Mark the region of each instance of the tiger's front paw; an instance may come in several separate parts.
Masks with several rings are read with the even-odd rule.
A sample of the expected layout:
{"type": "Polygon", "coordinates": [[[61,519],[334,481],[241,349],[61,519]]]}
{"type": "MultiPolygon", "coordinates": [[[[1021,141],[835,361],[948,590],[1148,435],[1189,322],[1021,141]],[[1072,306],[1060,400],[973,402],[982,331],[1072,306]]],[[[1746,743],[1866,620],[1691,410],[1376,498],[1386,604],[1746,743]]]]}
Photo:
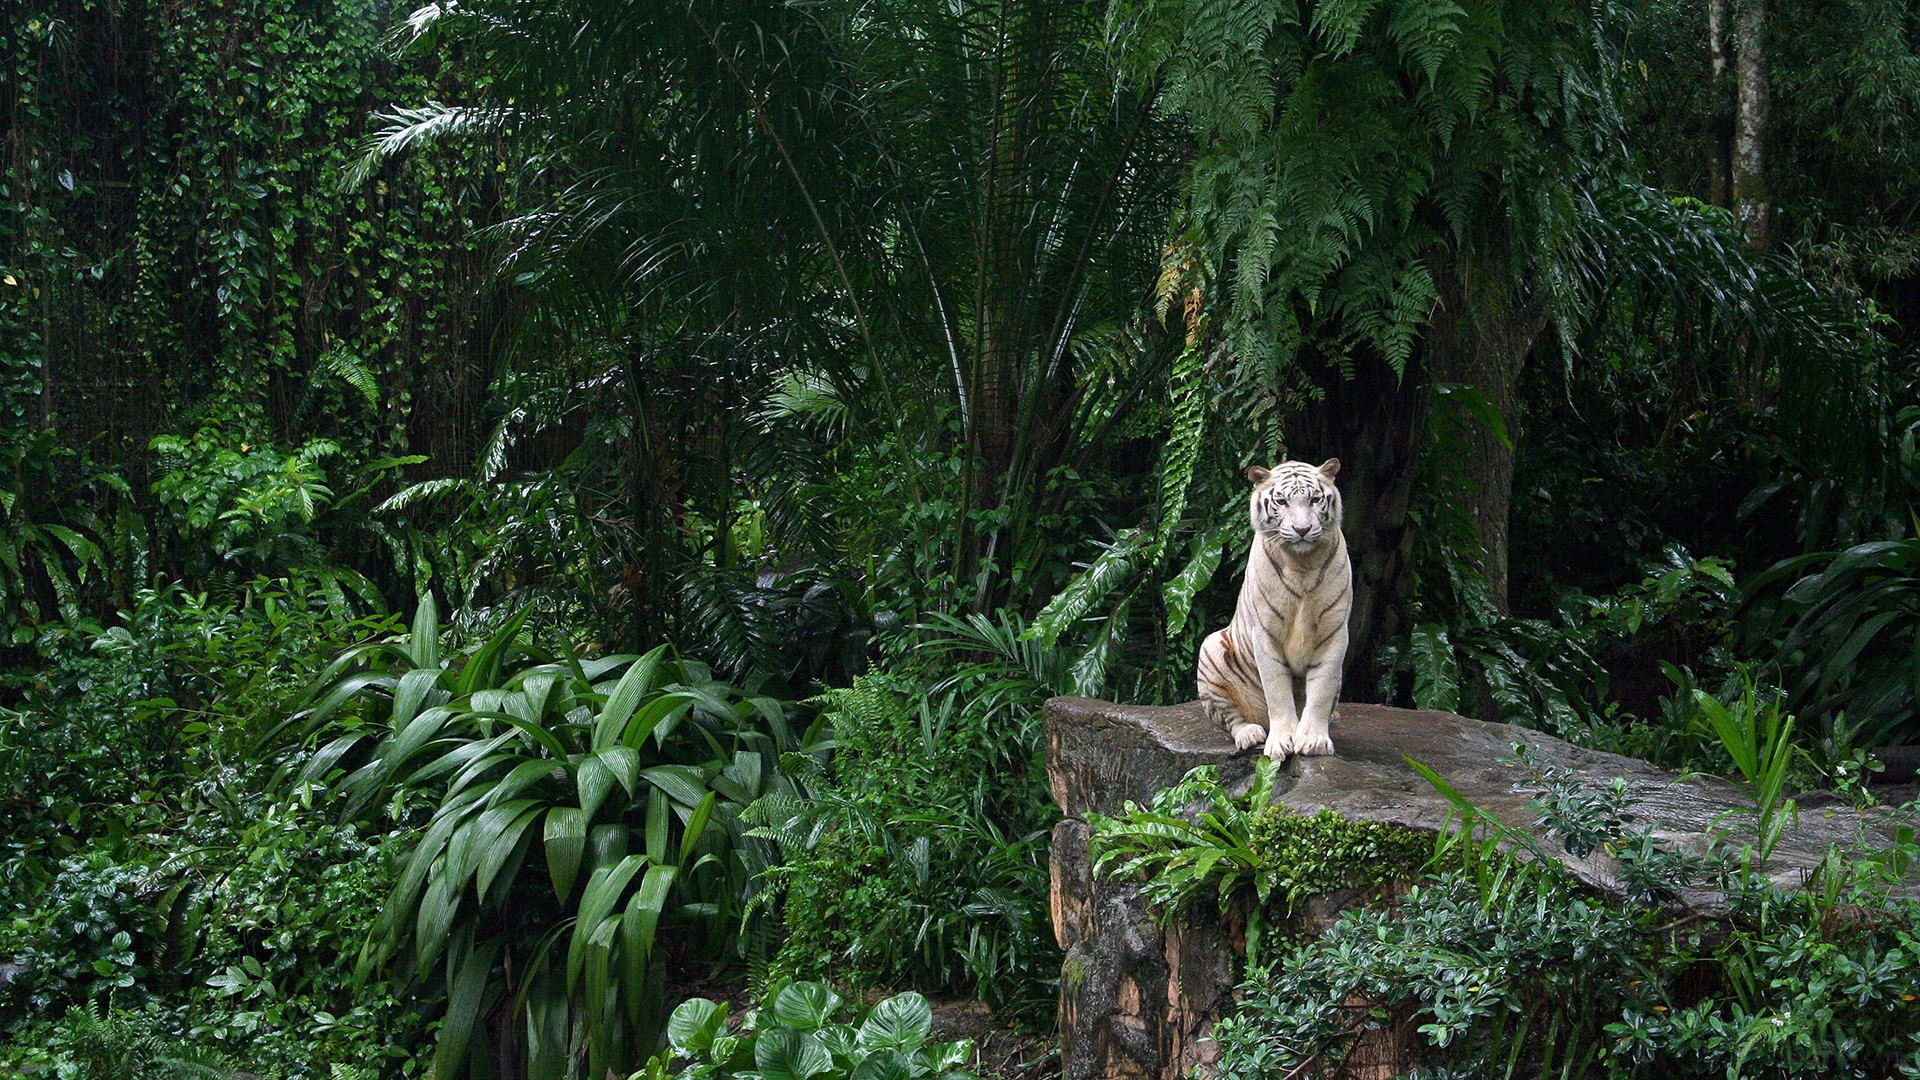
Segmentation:
{"type": "Polygon", "coordinates": [[[1293,752],[1303,756],[1319,756],[1332,755],[1334,751],[1333,744],[1327,731],[1311,732],[1303,730],[1296,732],[1292,745],[1293,752]]]}
{"type": "Polygon", "coordinates": [[[1233,725],[1231,732],[1237,751],[1244,751],[1260,744],[1266,739],[1266,729],[1258,725],[1241,722],[1233,725]]]}
{"type": "Polygon", "coordinates": [[[1293,751],[1294,733],[1291,729],[1283,730],[1276,728],[1268,733],[1263,751],[1266,756],[1277,761],[1282,761],[1293,751]]]}

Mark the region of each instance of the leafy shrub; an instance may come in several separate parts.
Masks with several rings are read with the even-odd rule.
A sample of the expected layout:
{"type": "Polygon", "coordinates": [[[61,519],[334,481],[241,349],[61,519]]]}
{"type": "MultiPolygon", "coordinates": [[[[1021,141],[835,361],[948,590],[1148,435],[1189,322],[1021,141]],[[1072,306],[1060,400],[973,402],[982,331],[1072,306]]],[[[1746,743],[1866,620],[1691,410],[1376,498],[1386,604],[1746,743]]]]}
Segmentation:
{"type": "Polygon", "coordinates": [[[1569,590],[1559,598],[1555,619],[1510,617],[1495,610],[1485,596],[1484,582],[1449,561],[1450,599],[1418,614],[1409,636],[1382,649],[1382,665],[1388,670],[1380,690],[1385,700],[1404,700],[1416,707],[1454,711],[1547,731],[1582,745],[1619,744],[1634,718],[1618,715],[1611,701],[1607,658],[1637,649],[1698,659],[1706,670],[1724,672],[1734,668],[1727,649],[1733,634],[1732,616],[1739,599],[1729,563],[1714,557],[1695,559],[1677,545],[1667,545],[1659,562],[1645,568],[1643,580],[1600,598],[1569,590]]]}
{"type": "Polygon", "coordinates": [[[97,1006],[71,1009],[54,1031],[50,1047],[51,1063],[60,1077],[75,1080],[125,1080],[136,1076],[142,1080],[224,1080],[237,1075],[231,1063],[216,1051],[157,1033],[148,1018],[117,1009],[109,1011],[97,1006]]]}
{"type": "Polygon", "coordinates": [[[894,676],[869,675],[823,698],[836,749],[830,771],[814,778],[809,799],[772,799],[754,809],[763,833],[779,842],[781,865],[765,873],[766,902],[780,901],[785,935],[771,970],[780,977],[835,979],[855,987],[910,985],[974,995],[1015,1016],[1037,1021],[1050,1010],[1059,957],[1048,924],[1048,803],[1037,763],[1036,704],[1009,685],[992,694],[967,677],[936,692],[922,691],[894,676]]]}
{"type": "Polygon", "coordinates": [[[335,562],[338,553],[323,542],[322,533],[327,527],[367,521],[357,516],[387,474],[404,465],[426,460],[420,456],[377,459],[348,472],[359,486],[337,495],[323,462],[341,455],[341,446],[329,439],[315,439],[288,453],[271,446],[240,443],[236,449],[221,432],[204,427],[189,437],[161,435],[151,441],[160,474],[152,489],[174,548],[175,562],[191,581],[231,583],[257,577],[296,573],[320,585],[340,611],[349,609],[348,594],[378,607],[379,590],[361,574],[335,562]]]}
{"type": "Polygon", "coordinates": [[[365,836],[357,826],[326,821],[316,810],[253,792],[238,807],[237,821],[209,812],[171,835],[179,850],[166,864],[169,887],[161,902],[169,921],[164,962],[182,974],[180,990],[163,998],[173,1022],[198,1044],[219,1047],[231,1057],[287,1078],[324,1076],[330,1064],[378,1064],[388,1076],[410,1072],[425,1024],[418,1007],[385,982],[356,982],[353,961],[396,881],[398,837],[365,836]]]}
{"type": "Polygon", "coordinates": [[[407,1074],[424,1021],[384,984],[354,986],[352,959],[394,882],[393,859],[350,826],[328,823],[300,805],[237,790],[238,772],[203,780],[192,807],[157,824],[163,829],[69,857],[48,887],[18,903],[0,933],[0,955],[18,968],[0,987],[0,1030],[15,1036],[14,1051],[0,1051],[0,1064],[49,1041],[74,1018],[69,1006],[139,1011],[140,1029],[288,1079],[324,1075],[330,1063],[379,1063],[385,1076],[407,1074]]]}
{"type": "Polygon", "coordinates": [[[1772,658],[1764,670],[1786,687],[1795,711],[1830,730],[1842,721],[1851,727],[1855,744],[1877,746],[1920,741],[1920,726],[1914,720],[1920,705],[1920,538],[1867,542],[1841,551],[1804,555],[1778,563],[1749,584],[1749,646],[1766,649],[1772,658]]]}
{"type": "Polygon", "coordinates": [[[121,863],[103,851],[68,857],[33,907],[13,911],[9,937],[18,943],[13,958],[25,968],[6,988],[28,1011],[49,1013],[68,1003],[100,998],[119,990],[122,1002],[135,1004],[147,991],[146,981],[163,942],[163,921],[157,905],[165,884],[151,866],[121,863]]]}
{"type": "Polygon", "coordinates": [[[735,1031],[727,1030],[727,1006],[697,997],[676,1007],[667,1027],[670,1051],[656,1057],[628,1080],[747,1080],[754,1077],[800,1077],[824,1080],[905,1080],[926,1076],[946,1080],[969,1080],[972,1074],[956,1069],[968,1059],[968,1042],[932,1042],[932,1012],[926,999],[913,991],[888,998],[842,1021],[844,999],[830,987],[816,982],[793,982],[772,989],[764,1008],[748,1011],[735,1031]],[[672,1069],[673,1062],[686,1062],[677,1072],[672,1069]]]}
{"type": "Polygon", "coordinates": [[[593,1077],[649,1054],[662,1016],[665,955],[655,947],[663,924],[689,929],[690,952],[716,960],[729,946],[763,858],[738,816],[757,797],[795,791],[776,766],[780,752],[804,750],[808,737],[790,729],[782,704],[710,681],[701,665],[669,658],[663,646],[645,655],[582,659],[566,648],[555,654],[519,641],[529,608],[459,656],[441,653],[437,610],[428,598],[405,638],[362,646],[343,655],[291,720],[314,749],[297,782],[330,790],[348,821],[393,817],[421,827],[370,935],[359,974],[388,969],[400,985],[427,984],[445,999],[434,1069],[438,1076],[490,1067],[486,1003],[509,1001],[498,1022],[524,1029],[527,1066],[535,1076],[560,1076],[581,1051],[593,1077]]]}
{"type": "Polygon", "coordinates": [[[1801,1077],[1920,1075],[1920,1016],[1914,1012],[1911,973],[1920,956],[1912,925],[1920,905],[1887,897],[1887,886],[1916,853],[1909,830],[1890,852],[1835,853],[1803,890],[1784,891],[1723,849],[1701,858],[1669,850],[1634,820],[1621,785],[1597,793],[1581,789],[1563,772],[1535,769],[1540,819],[1572,853],[1606,850],[1619,860],[1634,903],[1622,907],[1591,894],[1533,840],[1471,810],[1445,851],[1458,864],[1389,907],[1348,910],[1322,938],[1249,973],[1239,1011],[1216,1026],[1223,1078],[1337,1076],[1359,1033],[1388,1024],[1414,1031],[1430,1076],[1801,1077]],[[1729,911],[1711,927],[1693,918],[1677,919],[1657,901],[1699,881],[1702,872],[1716,874],[1729,911]]]}
{"type": "Polygon", "coordinates": [[[384,616],[357,617],[339,612],[318,585],[295,578],[251,581],[240,604],[222,604],[170,584],[141,590],[112,627],[84,621],[49,629],[39,637],[35,669],[0,679],[13,707],[0,707],[0,802],[12,808],[0,818],[0,871],[31,892],[47,880],[60,858],[84,849],[96,838],[118,839],[150,829],[183,805],[202,771],[246,758],[264,720],[325,666],[331,654],[360,637],[393,627],[384,616]]]}

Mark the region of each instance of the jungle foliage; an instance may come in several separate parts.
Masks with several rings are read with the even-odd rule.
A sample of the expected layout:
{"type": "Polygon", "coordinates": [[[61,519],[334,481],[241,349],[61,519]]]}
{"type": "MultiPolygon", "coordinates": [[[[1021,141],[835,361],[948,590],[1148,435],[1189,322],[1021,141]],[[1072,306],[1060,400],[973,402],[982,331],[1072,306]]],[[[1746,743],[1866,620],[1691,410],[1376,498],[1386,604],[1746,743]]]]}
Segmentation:
{"type": "MultiPolygon", "coordinates": [[[[30,0],[0,22],[0,878],[0,1065],[75,1075],[470,1076],[928,1074],[979,1066],[923,1022],[921,994],[986,1001],[1002,1020],[1044,1032],[1060,964],[1048,923],[1041,703],[1052,693],[1186,701],[1197,643],[1230,615],[1246,535],[1244,465],[1339,455],[1358,590],[1347,696],[1459,711],[1743,780],[1777,816],[1802,786],[1873,799],[1873,750],[1920,740],[1917,164],[1920,17],[1896,2],[1766,5],[1767,123],[1753,131],[1723,0],[1071,0],[728,0],[388,3],[383,0],[30,0]],[[1731,183],[1736,137],[1765,144],[1766,184],[1731,183]]],[[[1227,1045],[1246,1074],[1334,1059],[1352,1021],[1339,1007],[1392,959],[1394,1008],[1424,1010],[1448,1068],[1599,1070],[1597,1047],[1620,1046],[1627,1073],[1897,1069],[1895,986],[1912,947],[1892,921],[1815,939],[1836,906],[1884,904],[1866,871],[1782,895],[1717,864],[1746,920],[1727,942],[1665,938],[1538,869],[1502,869],[1457,850],[1397,913],[1358,917],[1313,957],[1264,945],[1227,1045]],[[1522,972],[1497,991],[1449,980],[1439,942],[1469,941],[1476,966],[1522,972]],[[1571,986],[1609,988],[1604,1024],[1554,1012],[1571,986]],[[1779,996],[1787,985],[1848,986],[1844,1006],[1779,996]]],[[[1271,929],[1293,895],[1404,851],[1404,839],[1250,811],[1197,778],[1111,837],[1109,872],[1156,871],[1165,905],[1210,903],[1271,929]]],[[[1677,871],[1595,794],[1549,793],[1569,837],[1643,854],[1649,890],[1677,871]]]]}

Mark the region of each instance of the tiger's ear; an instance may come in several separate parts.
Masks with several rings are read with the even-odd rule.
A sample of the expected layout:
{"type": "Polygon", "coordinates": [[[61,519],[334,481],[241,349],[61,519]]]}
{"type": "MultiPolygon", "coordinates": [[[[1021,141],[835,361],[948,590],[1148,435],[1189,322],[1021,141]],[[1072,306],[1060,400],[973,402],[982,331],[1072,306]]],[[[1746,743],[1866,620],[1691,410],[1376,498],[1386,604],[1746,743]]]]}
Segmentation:
{"type": "Polygon", "coordinates": [[[1337,476],[1340,466],[1340,462],[1337,457],[1328,459],[1319,466],[1318,470],[1325,479],[1332,481],[1337,476]]]}
{"type": "Polygon", "coordinates": [[[1271,471],[1264,467],[1255,465],[1247,468],[1244,473],[1250,481],[1257,485],[1266,481],[1271,475],[1271,471]]]}

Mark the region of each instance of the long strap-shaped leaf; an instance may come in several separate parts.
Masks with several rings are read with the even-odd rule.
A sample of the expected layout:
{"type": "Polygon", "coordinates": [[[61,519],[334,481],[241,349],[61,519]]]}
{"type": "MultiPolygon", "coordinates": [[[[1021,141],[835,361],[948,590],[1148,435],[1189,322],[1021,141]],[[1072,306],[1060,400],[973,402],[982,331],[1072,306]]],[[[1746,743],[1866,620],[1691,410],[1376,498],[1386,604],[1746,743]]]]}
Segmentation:
{"type": "Polygon", "coordinates": [[[564,903],[571,892],[584,849],[587,831],[585,814],[578,807],[556,806],[547,812],[544,823],[544,847],[548,868],[557,899],[564,903]]]}
{"type": "Polygon", "coordinates": [[[496,687],[499,683],[501,666],[508,650],[513,646],[520,631],[528,620],[534,608],[529,603],[491,635],[466,663],[460,673],[456,688],[458,694],[464,696],[472,693],[476,690],[496,687]]]}
{"type": "Polygon", "coordinates": [[[439,647],[439,621],[436,603],[430,590],[421,597],[415,614],[406,648],[408,658],[416,669],[438,668],[440,662],[439,647]]]}
{"type": "Polygon", "coordinates": [[[621,732],[619,741],[625,746],[638,750],[647,737],[658,731],[657,744],[671,729],[669,722],[684,714],[697,700],[693,694],[682,692],[669,692],[657,697],[633,714],[621,732]]]}
{"type": "Polygon", "coordinates": [[[449,983],[447,1013],[440,1030],[432,1067],[434,1080],[451,1080],[466,1061],[484,998],[490,972],[504,939],[495,938],[470,951],[449,983]]]}
{"type": "Polygon", "coordinates": [[[654,677],[666,652],[666,645],[661,645],[646,653],[630,666],[609,695],[596,723],[593,740],[593,749],[601,749],[621,741],[626,724],[653,687],[654,677]]]}
{"type": "Polygon", "coordinates": [[[566,984],[570,987],[578,982],[587,955],[587,945],[600,923],[610,915],[631,880],[650,860],[644,855],[628,855],[612,865],[595,869],[583,894],[568,951],[566,984]]]}
{"type": "Polygon", "coordinates": [[[642,1022],[659,1003],[649,1001],[646,989],[656,931],[677,873],[675,867],[655,865],[648,868],[639,887],[628,899],[621,928],[623,992],[629,1023],[637,1032],[646,1030],[642,1022]]]}

